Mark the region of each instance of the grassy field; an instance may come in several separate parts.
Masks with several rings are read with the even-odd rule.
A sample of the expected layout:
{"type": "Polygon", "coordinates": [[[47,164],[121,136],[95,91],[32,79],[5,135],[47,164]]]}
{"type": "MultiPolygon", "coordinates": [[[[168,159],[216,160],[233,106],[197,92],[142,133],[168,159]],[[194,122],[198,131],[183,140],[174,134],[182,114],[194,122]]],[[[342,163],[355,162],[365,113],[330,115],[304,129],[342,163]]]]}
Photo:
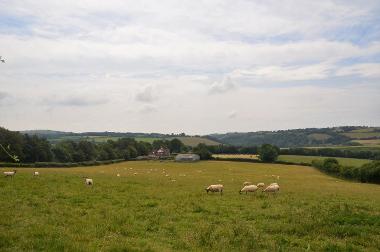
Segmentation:
{"type": "MultiPolygon", "coordinates": [[[[314,160],[322,160],[327,158],[329,157],[313,156],[291,155],[280,155],[278,158],[279,161],[283,161],[297,163],[307,163],[312,164],[310,163],[314,160]]],[[[366,163],[371,162],[371,160],[360,159],[350,158],[340,158],[336,157],[340,164],[350,166],[360,166],[366,163]]],[[[258,155],[237,154],[214,154],[213,157],[226,158],[235,158],[258,159],[258,155]]]]}
{"type": "Polygon", "coordinates": [[[15,178],[0,178],[0,251],[188,251],[373,251],[380,251],[380,185],[354,183],[330,177],[310,167],[214,161],[191,163],[141,161],[94,167],[54,169],[19,169],[15,178]],[[279,177],[281,192],[277,195],[265,195],[260,192],[250,195],[238,194],[241,184],[246,181],[270,183],[274,181],[272,174],[279,177]],[[213,183],[223,183],[225,188],[223,196],[216,194],[207,195],[204,190],[205,186],[213,183]],[[84,185],[82,176],[88,176],[94,179],[94,186],[90,187],[84,185]],[[39,177],[32,177],[33,170],[41,172],[39,177]]]}
{"type": "Polygon", "coordinates": [[[156,140],[160,140],[162,138],[147,137],[136,137],[135,139],[136,141],[147,142],[151,143],[156,140]]]}
{"type": "Polygon", "coordinates": [[[212,156],[216,158],[240,158],[238,159],[242,158],[245,159],[243,158],[250,159],[256,159],[256,160],[258,159],[258,155],[242,154],[213,154],[212,156]]]}
{"type": "MultiPolygon", "coordinates": [[[[298,163],[310,163],[310,165],[313,160],[323,160],[329,157],[314,156],[310,156],[292,155],[280,155],[278,159],[280,161],[284,161],[298,163]]],[[[337,159],[341,165],[351,166],[355,166],[357,167],[369,162],[371,162],[371,160],[360,159],[350,158],[341,158],[337,157],[334,159],[337,159]]]]}
{"type": "MultiPolygon", "coordinates": [[[[368,145],[366,146],[329,146],[311,147],[302,147],[304,148],[311,149],[315,149],[328,148],[344,150],[359,151],[380,151],[380,146],[374,145],[368,145]]],[[[353,140],[356,141],[358,140],[353,140]]]]}
{"type": "Polygon", "coordinates": [[[344,135],[350,138],[356,139],[365,138],[380,137],[380,132],[349,132],[347,133],[342,133],[342,135],[344,135]]]}
{"type": "Polygon", "coordinates": [[[179,139],[179,140],[187,146],[191,146],[194,147],[201,143],[203,143],[207,145],[217,145],[221,144],[217,142],[203,137],[198,137],[186,136],[184,137],[178,137],[158,138],[150,138],[146,137],[134,138],[138,141],[142,141],[151,143],[155,140],[171,140],[175,138],[179,139]]]}
{"type": "Polygon", "coordinates": [[[195,146],[196,146],[200,143],[213,146],[213,145],[217,145],[221,144],[217,142],[203,137],[175,137],[184,143],[185,145],[194,147],[195,146]]]}
{"type": "Polygon", "coordinates": [[[376,146],[380,147],[380,139],[371,139],[367,140],[354,140],[351,142],[356,142],[361,144],[363,145],[372,146],[376,146]]]}

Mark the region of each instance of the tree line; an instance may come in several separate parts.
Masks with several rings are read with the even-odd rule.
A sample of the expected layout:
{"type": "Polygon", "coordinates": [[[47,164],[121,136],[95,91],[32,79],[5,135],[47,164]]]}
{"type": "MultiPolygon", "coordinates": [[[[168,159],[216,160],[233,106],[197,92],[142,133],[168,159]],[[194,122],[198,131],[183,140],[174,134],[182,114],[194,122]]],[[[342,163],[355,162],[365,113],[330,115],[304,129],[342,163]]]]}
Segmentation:
{"type": "Polygon", "coordinates": [[[132,138],[121,138],[115,141],[109,140],[103,143],[96,143],[84,140],[79,141],[63,140],[53,146],[47,139],[33,135],[23,134],[0,127],[0,143],[2,147],[0,151],[0,161],[7,162],[14,162],[16,156],[18,161],[25,163],[42,162],[60,162],[64,163],[90,161],[98,161],[122,159],[128,160],[140,156],[148,155],[153,150],[162,147],[166,147],[173,153],[187,152],[191,149],[186,146],[178,139],[166,140],[156,140],[151,143],[145,142],[139,142],[132,138]]]}
{"type": "Polygon", "coordinates": [[[340,165],[337,159],[333,158],[329,158],[322,160],[315,160],[312,162],[312,166],[317,168],[325,172],[333,175],[350,179],[357,180],[361,182],[380,183],[380,161],[373,161],[369,163],[363,165],[359,167],[346,166],[340,165]]]}
{"type": "Polygon", "coordinates": [[[315,156],[338,157],[354,158],[363,159],[368,159],[379,160],[380,158],[380,151],[365,150],[350,150],[346,149],[328,148],[290,148],[288,149],[281,149],[280,152],[281,155],[292,155],[315,156]]]}

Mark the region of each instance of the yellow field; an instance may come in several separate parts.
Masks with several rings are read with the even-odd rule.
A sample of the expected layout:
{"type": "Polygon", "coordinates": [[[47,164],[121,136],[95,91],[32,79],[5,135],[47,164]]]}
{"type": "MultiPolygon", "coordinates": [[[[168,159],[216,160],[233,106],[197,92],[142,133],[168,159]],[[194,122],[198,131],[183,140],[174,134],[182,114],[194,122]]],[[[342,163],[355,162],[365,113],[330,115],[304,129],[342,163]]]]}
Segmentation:
{"type": "Polygon", "coordinates": [[[252,159],[258,159],[258,155],[242,154],[213,154],[212,156],[216,158],[235,158],[252,159]]]}

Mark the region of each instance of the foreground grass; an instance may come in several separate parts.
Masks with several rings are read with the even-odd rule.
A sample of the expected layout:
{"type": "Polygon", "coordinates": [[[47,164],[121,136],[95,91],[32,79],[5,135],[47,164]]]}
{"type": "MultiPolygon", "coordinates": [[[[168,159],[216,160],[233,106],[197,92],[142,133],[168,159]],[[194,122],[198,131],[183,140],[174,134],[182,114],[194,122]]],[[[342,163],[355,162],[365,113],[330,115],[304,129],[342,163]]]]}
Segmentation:
{"type": "MultiPolygon", "coordinates": [[[[312,164],[310,163],[314,160],[323,160],[330,157],[312,156],[292,155],[280,155],[278,159],[280,161],[292,162],[297,163],[307,163],[312,164]]],[[[371,162],[371,160],[360,159],[350,158],[345,158],[333,157],[338,160],[339,164],[346,166],[353,166],[358,167],[364,164],[371,162]]]]}
{"type": "Polygon", "coordinates": [[[275,251],[378,251],[380,247],[380,189],[378,185],[347,182],[327,176],[310,167],[213,161],[183,164],[168,162],[128,162],[105,166],[78,168],[44,169],[19,169],[14,179],[0,178],[0,251],[42,250],[49,251],[159,251],[185,250],[256,251],[260,250],[275,251]],[[281,191],[278,196],[258,194],[254,195],[239,195],[238,191],[244,181],[269,183],[274,181],[272,175],[280,176],[281,191]],[[207,195],[204,191],[205,186],[214,183],[224,183],[225,195],[207,195]],[[84,185],[82,176],[88,176],[94,179],[94,186],[88,188],[84,185]],[[32,177],[33,170],[40,171],[40,177],[32,177]]]}

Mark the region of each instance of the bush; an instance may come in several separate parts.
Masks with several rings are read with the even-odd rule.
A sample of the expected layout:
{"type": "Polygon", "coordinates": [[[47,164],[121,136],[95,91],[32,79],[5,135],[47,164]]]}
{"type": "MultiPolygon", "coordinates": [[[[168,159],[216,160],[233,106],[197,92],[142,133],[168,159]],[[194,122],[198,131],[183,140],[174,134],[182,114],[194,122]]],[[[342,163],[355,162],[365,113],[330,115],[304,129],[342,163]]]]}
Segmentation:
{"type": "Polygon", "coordinates": [[[340,167],[338,160],[334,158],[328,158],[323,161],[323,163],[322,167],[326,172],[335,173],[339,173],[340,167]]]}
{"type": "Polygon", "coordinates": [[[279,149],[275,146],[268,144],[264,144],[260,147],[259,152],[259,159],[264,162],[273,162],[277,160],[279,152],[279,149]]]}
{"type": "Polygon", "coordinates": [[[339,165],[339,163],[336,159],[332,158],[328,158],[322,161],[314,160],[312,162],[312,166],[321,170],[325,172],[337,175],[345,178],[357,180],[363,182],[380,183],[380,161],[372,161],[371,163],[365,164],[360,167],[343,166],[339,165]]]}
{"type": "Polygon", "coordinates": [[[363,165],[360,169],[360,178],[361,182],[367,182],[380,183],[380,161],[373,161],[373,162],[366,164],[363,165]]]}

